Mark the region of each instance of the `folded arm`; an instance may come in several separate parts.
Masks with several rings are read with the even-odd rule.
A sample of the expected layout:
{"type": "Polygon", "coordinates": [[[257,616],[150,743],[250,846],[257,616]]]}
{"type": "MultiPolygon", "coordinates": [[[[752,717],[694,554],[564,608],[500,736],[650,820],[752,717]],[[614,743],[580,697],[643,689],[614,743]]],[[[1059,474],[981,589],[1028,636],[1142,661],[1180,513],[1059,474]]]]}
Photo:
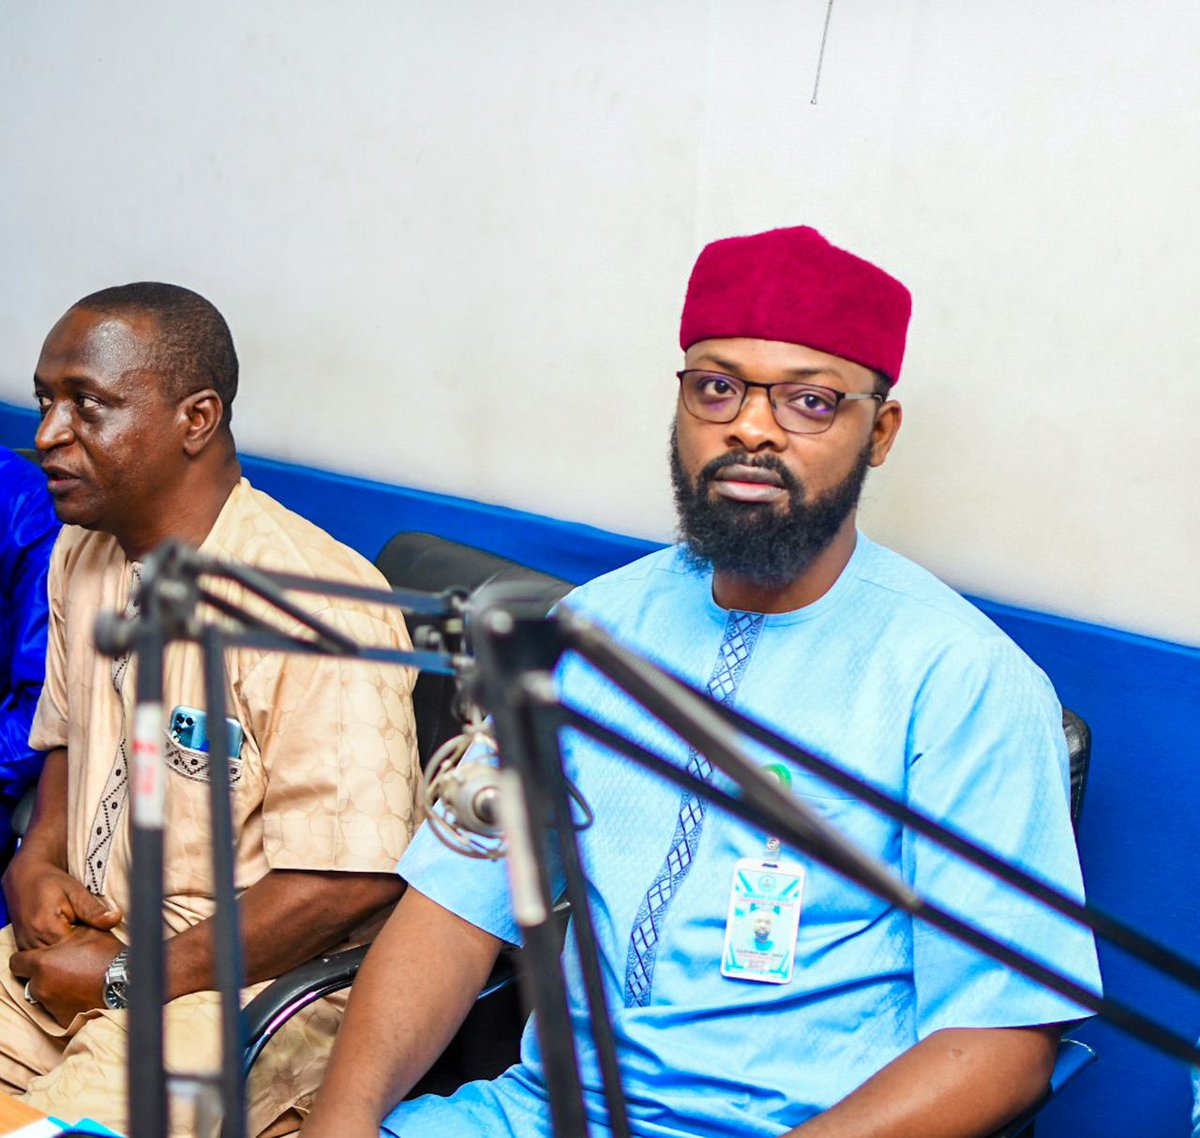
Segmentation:
{"type": "MultiPolygon", "coordinates": [[[[247,983],[273,978],[334,946],[373,913],[394,901],[404,886],[395,875],[277,870],[270,872],[239,899],[247,983]]],[[[81,923],[65,937],[53,944],[15,953],[9,962],[12,973],[29,981],[31,992],[64,1027],[79,1012],[102,1006],[103,976],[122,944],[112,933],[81,923]]],[[[166,946],[167,999],[216,987],[211,918],[169,939],[166,946]]]]}
{"type": "Polygon", "coordinates": [[[487,979],[501,947],[501,942],[411,889],[403,897],[373,945],[357,977],[323,1085],[303,1132],[303,1138],[377,1138],[381,1121],[422,1076],[457,1031],[487,979]]]}
{"type": "Polygon", "coordinates": [[[80,924],[107,931],[119,923],[122,914],[101,898],[97,898],[67,871],[67,749],[60,747],[48,753],[38,786],[36,803],[27,832],[2,879],[18,949],[44,948],[69,937],[80,924]]]}
{"type": "MultiPolygon", "coordinates": [[[[335,946],[373,914],[396,901],[405,888],[402,880],[392,873],[282,870],[272,870],[243,893],[238,904],[247,984],[276,977],[335,946]]],[[[168,1000],[190,992],[214,989],[216,983],[212,933],[214,924],[210,918],[182,932],[167,942],[167,978],[168,1000]]]]}
{"type": "MultiPolygon", "coordinates": [[[[110,931],[123,916],[104,899],[95,897],[66,870],[66,750],[51,751],[39,785],[38,800],[26,839],[3,879],[11,907],[18,950],[8,963],[14,974],[29,981],[31,991],[61,1023],[68,1024],[75,1013],[102,1005],[103,974],[122,944],[110,931]]],[[[248,983],[274,977],[334,946],[372,914],[393,903],[403,890],[403,882],[392,873],[274,870],[244,892],[239,902],[248,983]]],[[[212,922],[206,919],[167,942],[167,998],[215,987],[212,922]]]]}
{"type": "Polygon", "coordinates": [[[945,1029],[933,1033],[889,1064],[831,1109],[789,1133],[796,1138],[985,1138],[1046,1092],[1053,1067],[1061,1024],[1030,1027],[982,1029],[945,1029]]]}

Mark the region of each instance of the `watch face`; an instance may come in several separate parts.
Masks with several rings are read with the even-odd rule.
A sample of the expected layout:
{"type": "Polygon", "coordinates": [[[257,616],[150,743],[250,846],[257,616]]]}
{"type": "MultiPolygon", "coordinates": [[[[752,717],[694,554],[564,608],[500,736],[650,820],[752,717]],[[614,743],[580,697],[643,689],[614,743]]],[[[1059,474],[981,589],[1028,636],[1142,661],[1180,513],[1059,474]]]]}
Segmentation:
{"type": "Polygon", "coordinates": [[[108,1009],[118,1010],[128,1008],[128,995],[127,949],[122,949],[113,959],[105,973],[102,994],[104,1004],[108,1009]]]}

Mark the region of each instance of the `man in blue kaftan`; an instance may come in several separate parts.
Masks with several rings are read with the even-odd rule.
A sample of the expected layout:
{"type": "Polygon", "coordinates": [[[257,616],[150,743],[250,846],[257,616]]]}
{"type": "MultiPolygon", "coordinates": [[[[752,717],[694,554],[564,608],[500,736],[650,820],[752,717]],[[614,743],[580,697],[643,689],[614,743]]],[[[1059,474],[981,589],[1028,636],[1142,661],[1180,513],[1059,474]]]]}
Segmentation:
{"type": "MultiPolygon", "coordinates": [[[[890,276],[802,227],[715,243],[702,253],[689,286],[680,342],[686,354],[670,457],[682,542],[580,587],[563,601],[654,662],[1078,897],[1083,891],[1069,817],[1069,785],[1060,706],[1046,677],[987,618],[921,568],[872,542],[855,527],[855,508],[867,469],[882,464],[899,428],[900,406],[892,399],[908,318],[908,291],[890,276]]],[[[1061,1025],[1087,1012],[919,922],[812,860],[586,739],[567,735],[565,767],[596,819],[579,835],[633,1133],[648,1138],[700,1135],[980,1135],[1000,1125],[1045,1090],[1061,1025]],[[753,925],[766,903],[735,905],[740,890],[776,873],[801,896],[796,932],[772,904],[770,929],[753,925]]],[[[518,940],[502,866],[456,857],[425,829],[398,866],[411,887],[361,972],[330,1070],[304,1136],[549,1135],[547,1092],[537,1035],[527,1028],[520,1062],[497,1079],[396,1105],[464,1013],[502,942],[518,940]]],[[[801,769],[784,765],[781,781],[847,836],[936,903],[1095,989],[1099,985],[1093,938],[801,769]]],[[[579,659],[567,656],[557,674],[563,700],[718,785],[728,782],[579,659]]],[[[568,937],[565,968],[590,1126],[600,1136],[608,1123],[576,954],[568,937]]]]}
{"type": "MultiPolygon", "coordinates": [[[[29,730],[44,678],[48,603],[46,581],[50,554],[59,528],[44,478],[34,463],[0,446],[0,870],[7,864],[16,840],[11,827],[12,813],[26,790],[36,782],[44,756],[28,747],[29,730]]],[[[0,892],[0,927],[8,922],[7,908],[0,892]]]]}

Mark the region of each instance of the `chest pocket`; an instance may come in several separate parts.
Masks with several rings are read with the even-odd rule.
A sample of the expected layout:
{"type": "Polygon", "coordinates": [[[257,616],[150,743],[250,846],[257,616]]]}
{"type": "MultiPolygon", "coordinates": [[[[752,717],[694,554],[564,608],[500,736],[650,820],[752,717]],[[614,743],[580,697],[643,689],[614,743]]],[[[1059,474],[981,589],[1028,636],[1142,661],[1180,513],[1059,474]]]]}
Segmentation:
{"type": "MultiPolygon", "coordinates": [[[[207,783],[211,782],[211,762],[208,752],[184,746],[168,734],[165,745],[165,758],[169,769],[185,778],[196,782],[207,783]]],[[[236,788],[241,779],[242,771],[242,758],[240,754],[229,758],[229,779],[231,787],[236,788]]]]}
{"type": "MultiPolygon", "coordinates": [[[[210,797],[213,766],[209,752],[184,745],[168,733],[164,741],[164,758],[168,770],[167,805],[168,824],[165,835],[164,886],[168,895],[212,896],[211,861],[211,804],[210,797]]],[[[244,826],[244,806],[242,802],[245,779],[244,754],[230,757],[228,767],[232,801],[234,833],[239,834],[244,826]]]]}

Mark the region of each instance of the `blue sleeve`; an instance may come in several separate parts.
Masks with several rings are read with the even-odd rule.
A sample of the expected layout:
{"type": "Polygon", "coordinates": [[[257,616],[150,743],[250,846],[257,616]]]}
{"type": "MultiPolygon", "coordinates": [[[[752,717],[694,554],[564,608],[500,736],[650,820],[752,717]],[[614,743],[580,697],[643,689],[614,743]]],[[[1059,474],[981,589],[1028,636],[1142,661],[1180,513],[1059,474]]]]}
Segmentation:
{"type": "MultiPolygon", "coordinates": [[[[516,927],[507,904],[508,892],[503,861],[470,857],[449,848],[435,832],[432,824],[427,819],[419,827],[397,866],[397,873],[412,887],[444,908],[508,943],[516,943],[516,927]]],[[[498,755],[489,736],[477,736],[458,764],[477,760],[498,764],[498,755]]],[[[426,802],[426,811],[432,804],[440,819],[445,817],[439,803],[426,802]]],[[[487,847],[491,844],[484,840],[481,845],[487,847]]]]}
{"type": "Polygon", "coordinates": [[[20,457],[6,455],[0,473],[5,482],[0,511],[6,523],[0,542],[0,679],[0,796],[16,798],[36,780],[42,766],[42,755],[29,748],[29,732],[46,671],[47,569],[60,526],[40,471],[20,457]]]}
{"type": "MultiPolygon", "coordinates": [[[[397,872],[412,887],[442,907],[505,942],[512,944],[521,944],[521,932],[512,912],[506,857],[493,860],[471,857],[451,849],[441,841],[428,821],[420,826],[397,866],[397,872]]],[[[563,889],[561,867],[552,853],[548,866],[552,895],[558,896],[563,889]]],[[[476,742],[463,760],[496,761],[496,755],[488,745],[476,742]]]]}
{"type": "Polygon", "coordinates": [[[427,822],[420,826],[397,866],[397,872],[412,887],[442,907],[507,943],[519,943],[520,935],[511,911],[504,860],[489,861],[472,859],[448,849],[440,842],[427,822]]]}
{"type": "Polygon", "coordinates": [[[37,780],[43,755],[30,749],[27,739],[44,678],[48,611],[47,576],[50,555],[59,527],[41,475],[27,460],[14,456],[0,467],[0,476],[4,482],[0,513],[6,523],[0,542],[0,679],[0,795],[13,800],[37,780]]]}
{"type": "MultiPolygon", "coordinates": [[[[997,638],[974,653],[947,652],[923,687],[910,738],[909,798],[912,805],[956,829],[1003,858],[1081,900],[1083,886],[1069,813],[1069,780],[1060,706],[1047,679],[1008,642],[997,638]]],[[[919,893],[1005,944],[1056,969],[1090,990],[1099,992],[1099,973],[1092,934],[924,839],[906,833],[903,848],[904,871],[919,893]]],[[[920,921],[913,932],[913,964],[920,1037],[942,1028],[1021,1026],[1076,1020],[1092,1013],[920,921]]]]}

